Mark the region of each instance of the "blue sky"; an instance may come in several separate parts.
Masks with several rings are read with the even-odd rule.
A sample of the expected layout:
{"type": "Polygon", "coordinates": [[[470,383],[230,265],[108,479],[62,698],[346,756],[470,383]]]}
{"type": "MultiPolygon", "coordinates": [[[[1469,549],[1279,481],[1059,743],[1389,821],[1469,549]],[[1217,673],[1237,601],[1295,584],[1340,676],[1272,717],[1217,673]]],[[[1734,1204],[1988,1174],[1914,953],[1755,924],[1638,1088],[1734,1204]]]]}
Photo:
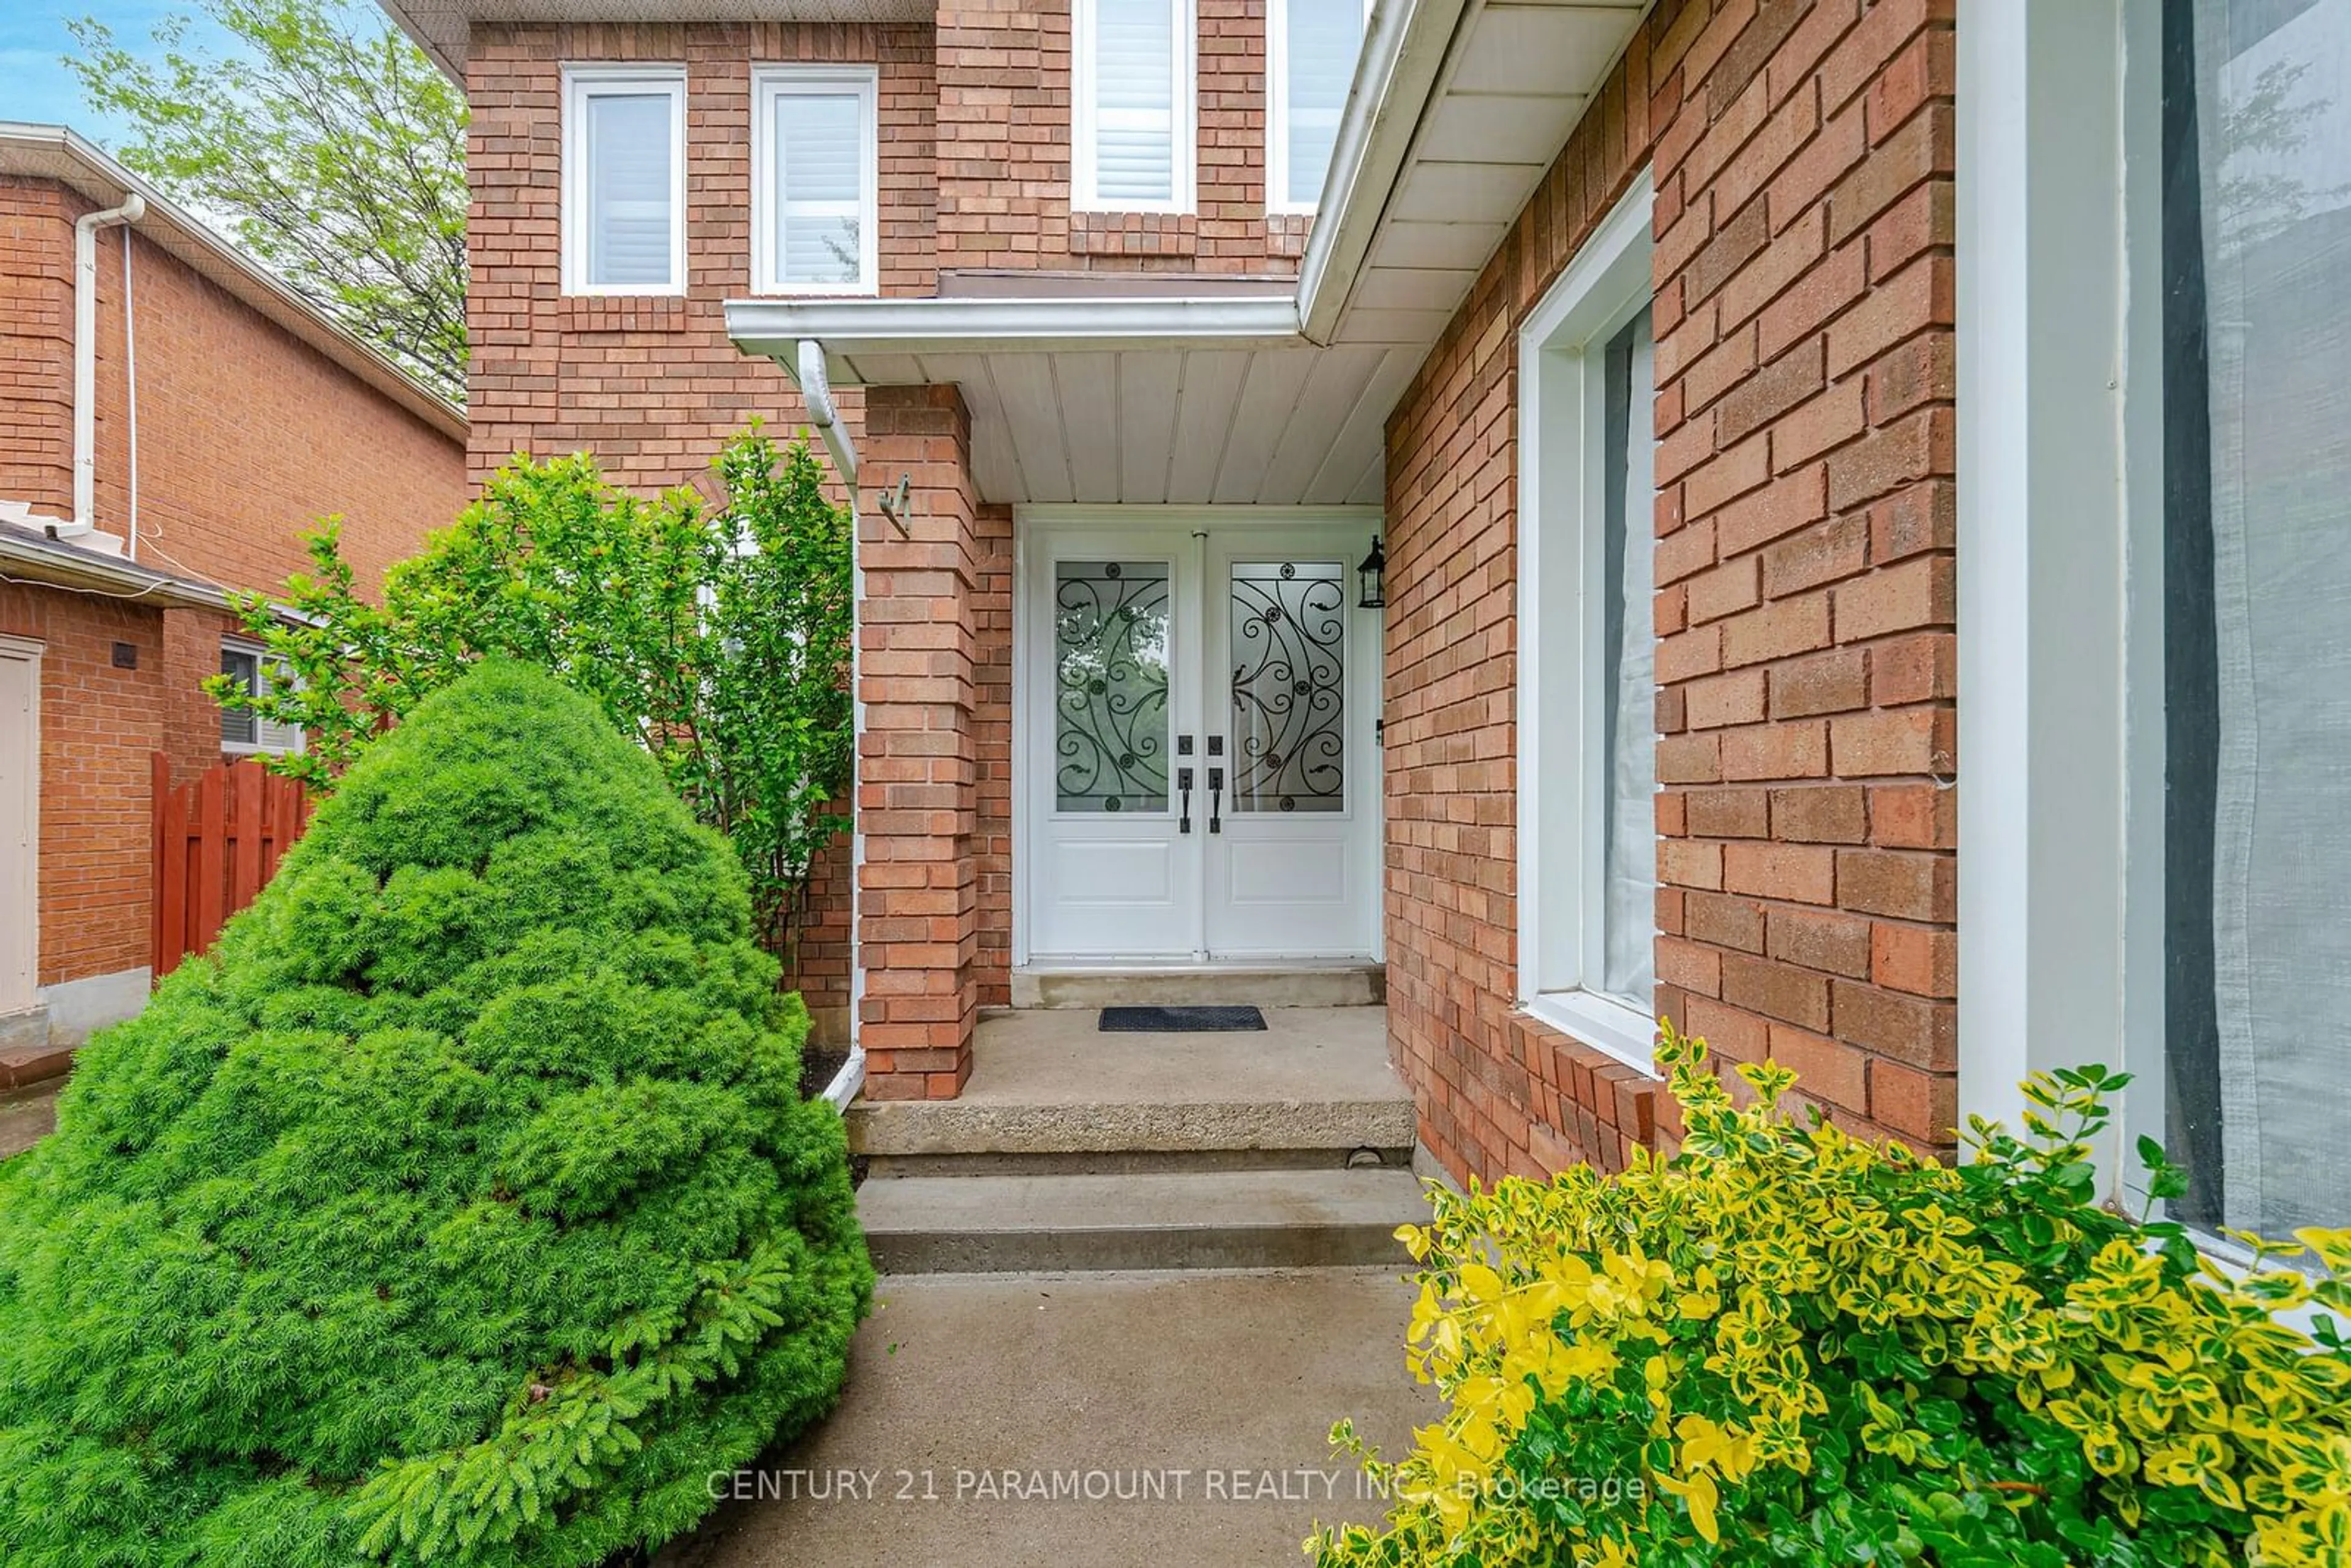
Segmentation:
{"type": "MultiPolygon", "coordinates": [[[[102,143],[111,144],[113,127],[96,119],[83,105],[78,81],[60,60],[76,47],[67,25],[69,20],[89,15],[109,26],[122,44],[140,50],[147,47],[154,23],[175,12],[194,16],[195,6],[188,0],[0,0],[0,119],[66,124],[102,143]]],[[[206,43],[217,48],[223,35],[207,21],[190,26],[187,44],[206,43]]]]}

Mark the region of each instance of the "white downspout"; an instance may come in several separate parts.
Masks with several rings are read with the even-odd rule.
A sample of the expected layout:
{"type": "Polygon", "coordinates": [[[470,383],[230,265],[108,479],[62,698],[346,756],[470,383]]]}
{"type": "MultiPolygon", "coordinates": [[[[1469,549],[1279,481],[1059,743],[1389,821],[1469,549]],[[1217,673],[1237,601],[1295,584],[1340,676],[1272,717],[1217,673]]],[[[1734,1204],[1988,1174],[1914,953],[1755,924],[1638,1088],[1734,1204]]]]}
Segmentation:
{"type": "Polygon", "coordinates": [[[75,223],[74,430],[73,516],[69,524],[54,531],[59,535],[83,536],[95,530],[95,405],[97,311],[97,230],[115,223],[136,224],[147,211],[142,196],[130,193],[120,206],[85,214],[75,223]]]}
{"type": "MultiPolygon", "coordinates": [[[[804,339],[798,343],[796,361],[783,367],[800,391],[811,423],[817,427],[848,490],[852,517],[853,603],[862,603],[864,595],[862,561],[856,550],[858,482],[858,455],[832,402],[820,342],[804,339]]],[[[850,929],[852,965],[849,1013],[850,1051],[847,1059],[820,1096],[844,1113],[864,1083],[866,1061],[862,1040],[862,1004],[866,989],[866,973],[858,930],[862,906],[861,874],[865,847],[861,814],[852,813],[850,929]]],[[[853,696],[853,732],[861,737],[865,729],[862,698],[853,696]]],[[[858,639],[852,631],[852,693],[859,691],[856,672],[858,639]]]]}

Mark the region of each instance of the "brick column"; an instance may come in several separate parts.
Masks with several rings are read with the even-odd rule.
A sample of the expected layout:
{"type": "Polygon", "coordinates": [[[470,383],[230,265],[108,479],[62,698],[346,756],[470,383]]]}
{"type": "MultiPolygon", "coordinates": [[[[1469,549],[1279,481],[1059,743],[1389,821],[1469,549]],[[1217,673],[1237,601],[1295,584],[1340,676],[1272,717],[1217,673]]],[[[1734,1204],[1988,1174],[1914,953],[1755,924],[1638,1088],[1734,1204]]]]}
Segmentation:
{"type": "Polygon", "coordinates": [[[987,549],[977,536],[980,510],[970,476],[968,413],[954,387],[870,388],[860,460],[869,491],[894,486],[901,473],[913,476],[907,537],[877,509],[862,513],[859,694],[865,709],[859,747],[856,811],[866,846],[857,882],[856,920],[866,978],[860,1013],[869,1099],[955,1098],[968,1077],[979,990],[978,727],[980,640],[977,627],[987,549]]]}

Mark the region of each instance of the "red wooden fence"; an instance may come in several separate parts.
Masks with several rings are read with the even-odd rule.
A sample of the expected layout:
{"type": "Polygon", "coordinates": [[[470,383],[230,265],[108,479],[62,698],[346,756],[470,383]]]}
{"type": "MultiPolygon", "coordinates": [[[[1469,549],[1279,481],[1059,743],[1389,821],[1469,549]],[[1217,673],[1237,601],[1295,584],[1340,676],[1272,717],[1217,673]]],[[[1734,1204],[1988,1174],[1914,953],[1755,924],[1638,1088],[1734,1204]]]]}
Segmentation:
{"type": "Polygon", "coordinates": [[[258,761],[249,758],[209,768],[186,786],[172,787],[168,758],[157,753],[152,759],[154,891],[153,973],[158,978],[173,969],[184,956],[208,949],[226,919],[250,904],[276,873],[280,858],[308,826],[311,802],[302,783],[268,774],[258,761]]]}

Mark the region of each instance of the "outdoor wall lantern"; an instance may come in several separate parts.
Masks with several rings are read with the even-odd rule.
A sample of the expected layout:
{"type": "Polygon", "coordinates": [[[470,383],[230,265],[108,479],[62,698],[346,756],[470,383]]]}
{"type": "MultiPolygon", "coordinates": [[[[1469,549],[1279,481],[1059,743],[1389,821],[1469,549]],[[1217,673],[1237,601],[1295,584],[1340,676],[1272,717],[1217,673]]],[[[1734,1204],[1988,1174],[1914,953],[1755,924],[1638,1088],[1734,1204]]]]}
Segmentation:
{"type": "Polygon", "coordinates": [[[1384,556],[1380,538],[1375,536],[1368,554],[1357,566],[1360,586],[1359,607],[1366,609],[1384,609],[1385,602],[1384,587],[1384,556]]]}

